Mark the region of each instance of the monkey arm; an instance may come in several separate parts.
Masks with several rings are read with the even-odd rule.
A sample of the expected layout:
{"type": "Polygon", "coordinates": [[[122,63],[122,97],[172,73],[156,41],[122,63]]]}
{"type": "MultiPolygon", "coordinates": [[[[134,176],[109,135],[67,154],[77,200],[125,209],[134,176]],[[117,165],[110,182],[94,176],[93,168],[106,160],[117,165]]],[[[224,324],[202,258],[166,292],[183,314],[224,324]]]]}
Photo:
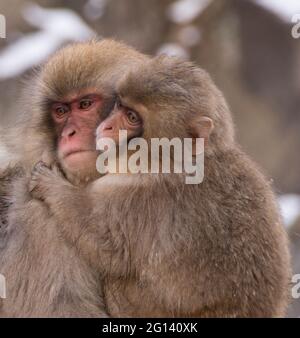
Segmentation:
{"type": "MultiPolygon", "coordinates": [[[[64,178],[56,167],[49,169],[44,163],[38,163],[33,171],[29,189],[34,198],[41,200],[48,205],[50,211],[59,222],[59,230],[69,242],[77,247],[93,266],[104,272],[109,269],[109,273],[114,273],[118,275],[130,274],[135,272],[148,264],[149,258],[151,261],[162,257],[162,245],[158,235],[163,231],[168,231],[169,224],[159,216],[164,213],[168,221],[173,218],[167,213],[169,201],[168,197],[164,198],[155,184],[150,184],[150,187],[143,185],[140,179],[136,185],[121,185],[119,190],[111,187],[112,181],[97,185],[93,191],[88,191],[73,185],[64,178]],[[160,228],[161,223],[167,226],[160,228]],[[163,212],[157,212],[161,208],[163,212]]],[[[98,181],[103,182],[103,178],[98,181]]]]}
{"type": "MultiPolygon", "coordinates": [[[[143,285],[139,291],[152,299],[157,299],[157,307],[163,306],[167,315],[174,316],[199,316],[202,308],[210,303],[206,290],[214,285],[217,291],[223,287],[218,281],[210,282],[218,273],[210,273],[210,281],[206,280],[207,274],[203,273],[207,268],[207,262],[203,261],[198,243],[200,234],[192,229],[195,225],[192,219],[185,218],[185,210],[189,207],[180,196],[182,195],[181,188],[174,190],[160,182],[144,185],[139,177],[135,185],[131,184],[112,188],[112,181],[107,180],[107,184],[100,184],[106,180],[101,178],[97,187],[91,191],[78,188],[67,181],[55,170],[51,170],[43,165],[38,165],[34,171],[30,188],[34,197],[43,200],[59,223],[59,230],[63,236],[71,245],[75,246],[92,267],[102,275],[119,278],[131,278],[135,281],[136,289],[140,288],[139,284],[143,285]]],[[[172,188],[178,186],[172,182],[172,188]]],[[[202,243],[202,250],[206,250],[202,243]]]]}
{"type": "Polygon", "coordinates": [[[17,167],[10,167],[0,172],[0,248],[2,243],[6,237],[8,218],[8,212],[9,208],[13,203],[12,190],[13,182],[24,174],[21,168],[17,167]]]}
{"type": "MultiPolygon", "coordinates": [[[[95,196],[87,190],[75,186],[66,180],[62,175],[58,168],[54,167],[50,170],[44,163],[40,162],[34,168],[29,188],[33,197],[40,200],[48,206],[50,211],[58,221],[60,231],[68,242],[75,246],[89,263],[95,268],[105,274],[109,269],[109,273],[113,272],[117,275],[125,275],[128,271],[127,266],[128,260],[123,253],[129,251],[125,248],[126,242],[118,239],[122,235],[122,231],[120,228],[114,240],[113,234],[114,230],[109,227],[109,219],[111,212],[108,207],[109,202],[108,191],[102,191],[95,196]]],[[[123,234],[123,239],[127,235],[123,234]]]]}

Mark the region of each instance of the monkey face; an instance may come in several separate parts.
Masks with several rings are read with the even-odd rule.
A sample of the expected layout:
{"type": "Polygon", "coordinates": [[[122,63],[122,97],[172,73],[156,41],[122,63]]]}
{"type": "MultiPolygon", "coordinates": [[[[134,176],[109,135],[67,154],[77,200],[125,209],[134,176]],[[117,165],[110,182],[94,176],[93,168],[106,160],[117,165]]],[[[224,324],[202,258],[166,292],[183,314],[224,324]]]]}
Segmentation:
{"type": "Polygon", "coordinates": [[[113,110],[110,114],[99,126],[96,133],[98,140],[105,137],[108,137],[114,140],[117,145],[119,141],[119,130],[127,130],[128,140],[129,140],[135,137],[139,137],[143,135],[143,120],[140,114],[134,110],[127,107],[122,104],[120,99],[117,99],[115,106],[113,110]]]}
{"type": "Polygon", "coordinates": [[[55,53],[41,69],[36,78],[29,87],[25,103],[28,103],[28,115],[24,113],[24,122],[30,131],[26,133],[27,141],[22,144],[23,152],[30,155],[25,157],[24,161],[29,169],[46,154],[48,163],[58,160],[60,166],[69,180],[75,183],[84,183],[99,177],[96,167],[96,162],[98,154],[96,150],[95,132],[100,123],[112,109],[113,97],[117,81],[130,69],[143,62],[149,58],[123,44],[110,40],[93,41],[67,46],[55,53]]]}
{"type": "Polygon", "coordinates": [[[83,176],[87,179],[96,176],[96,167],[95,165],[98,154],[95,142],[95,131],[100,122],[102,111],[105,105],[105,98],[95,91],[88,89],[83,92],[78,92],[71,95],[58,102],[51,103],[51,118],[54,125],[56,136],[57,152],[57,156],[62,167],[66,173],[78,176],[83,176]]]}

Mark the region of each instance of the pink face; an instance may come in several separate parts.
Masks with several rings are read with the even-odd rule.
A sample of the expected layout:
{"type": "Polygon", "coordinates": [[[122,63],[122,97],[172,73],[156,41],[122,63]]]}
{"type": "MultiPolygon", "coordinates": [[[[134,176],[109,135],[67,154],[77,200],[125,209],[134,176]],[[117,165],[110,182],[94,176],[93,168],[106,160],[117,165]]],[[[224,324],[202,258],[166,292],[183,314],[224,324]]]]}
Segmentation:
{"type": "Polygon", "coordinates": [[[131,109],[124,106],[118,101],[116,105],[112,112],[99,126],[97,130],[97,139],[107,137],[113,139],[118,145],[119,135],[119,130],[127,130],[128,140],[138,136],[142,134],[143,128],[143,122],[139,114],[131,109]]]}
{"type": "Polygon", "coordinates": [[[83,95],[73,95],[63,102],[56,102],[52,104],[51,111],[52,118],[54,122],[58,140],[58,156],[63,167],[70,171],[78,171],[86,170],[90,172],[91,166],[95,167],[97,155],[95,139],[95,131],[100,122],[100,114],[104,104],[102,96],[95,93],[91,92],[83,95]]]}

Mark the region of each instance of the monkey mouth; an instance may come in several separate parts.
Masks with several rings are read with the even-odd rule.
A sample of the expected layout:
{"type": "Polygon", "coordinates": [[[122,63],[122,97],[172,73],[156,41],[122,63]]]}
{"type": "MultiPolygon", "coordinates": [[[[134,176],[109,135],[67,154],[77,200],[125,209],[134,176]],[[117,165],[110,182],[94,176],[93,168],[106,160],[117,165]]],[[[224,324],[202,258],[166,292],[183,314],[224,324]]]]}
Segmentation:
{"type": "Polygon", "coordinates": [[[66,158],[71,156],[74,155],[82,153],[87,153],[89,152],[94,153],[98,151],[95,149],[77,149],[75,150],[70,150],[64,153],[63,155],[63,159],[67,159],[66,158]]]}

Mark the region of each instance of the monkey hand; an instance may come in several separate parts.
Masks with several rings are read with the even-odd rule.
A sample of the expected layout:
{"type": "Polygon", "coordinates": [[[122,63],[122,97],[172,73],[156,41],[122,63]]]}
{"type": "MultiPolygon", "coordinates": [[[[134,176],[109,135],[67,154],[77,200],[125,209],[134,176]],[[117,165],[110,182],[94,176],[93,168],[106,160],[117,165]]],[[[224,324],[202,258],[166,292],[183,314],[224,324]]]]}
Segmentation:
{"type": "Polygon", "coordinates": [[[29,184],[29,191],[34,198],[39,199],[44,201],[49,193],[54,190],[57,185],[62,186],[62,181],[65,181],[60,171],[57,166],[53,166],[52,168],[48,167],[45,163],[41,161],[36,164],[32,172],[31,177],[29,184]]]}

